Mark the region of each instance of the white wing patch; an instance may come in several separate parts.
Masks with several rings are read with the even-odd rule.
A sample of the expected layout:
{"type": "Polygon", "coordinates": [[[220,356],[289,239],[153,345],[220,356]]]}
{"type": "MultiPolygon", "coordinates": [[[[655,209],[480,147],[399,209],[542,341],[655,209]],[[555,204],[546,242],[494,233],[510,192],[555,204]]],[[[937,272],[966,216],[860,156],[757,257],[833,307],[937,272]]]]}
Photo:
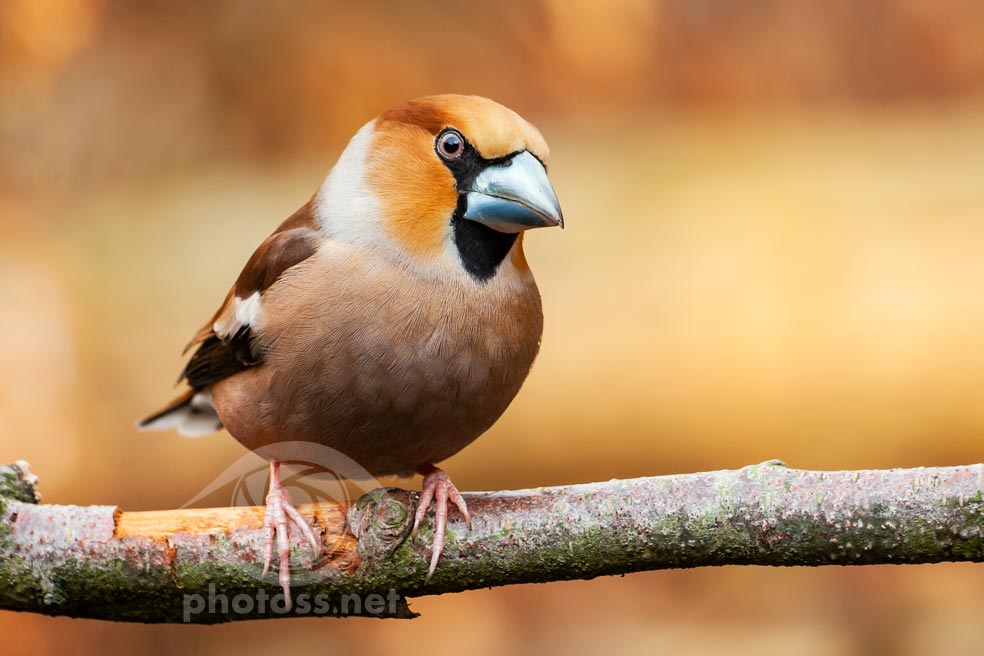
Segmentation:
{"type": "Polygon", "coordinates": [[[213,331],[221,339],[225,339],[234,335],[244,327],[253,327],[261,316],[261,293],[257,291],[245,299],[234,297],[232,303],[227,307],[213,324],[213,331]]]}

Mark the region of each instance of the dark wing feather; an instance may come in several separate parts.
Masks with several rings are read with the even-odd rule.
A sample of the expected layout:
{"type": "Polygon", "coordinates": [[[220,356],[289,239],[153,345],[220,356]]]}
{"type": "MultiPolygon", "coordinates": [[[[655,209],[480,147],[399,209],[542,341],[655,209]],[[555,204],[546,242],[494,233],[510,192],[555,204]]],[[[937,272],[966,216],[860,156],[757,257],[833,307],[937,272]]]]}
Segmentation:
{"type": "Polygon", "coordinates": [[[253,336],[248,325],[241,326],[230,335],[222,336],[215,333],[212,326],[238,299],[246,299],[258,292],[262,294],[279,279],[284,272],[310,257],[316,250],[319,243],[319,234],[312,213],[311,201],[288,219],[258,247],[245,266],[223,305],[212,319],[196,336],[190,345],[199,344],[178,380],[185,379],[193,389],[200,389],[262,362],[262,354],[255,348],[253,336]]]}
{"type": "Polygon", "coordinates": [[[263,360],[252,348],[252,336],[249,328],[243,328],[230,338],[223,340],[213,334],[200,345],[191,358],[180,376],[179,380],[184,379],[193,388],[200,389],[259,363],[263,360]]]}

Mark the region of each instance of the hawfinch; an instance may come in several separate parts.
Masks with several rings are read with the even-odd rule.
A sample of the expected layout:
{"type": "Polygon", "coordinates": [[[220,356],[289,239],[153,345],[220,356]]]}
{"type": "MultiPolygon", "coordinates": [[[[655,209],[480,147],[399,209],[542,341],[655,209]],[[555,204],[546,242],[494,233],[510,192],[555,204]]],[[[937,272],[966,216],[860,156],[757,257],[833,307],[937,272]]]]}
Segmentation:
{"type": "MultiPolygon", "coordinates": [[[[538,352],[543,323],[539,293],[522,248],[525,229],[563,225],[561,209],[547,177],[548,148],[539,131],[514,112],[490,100],[475,96],[441,95],[413,100],[389,110],[357,131],[315,196],[286,220],[256,249],[217,312],[189,343],[195,350],[181,376],[189,388],[169,405],[138,424],[148,430],[175,428],[188,436],[225,429],[246,447],[255,450],[290,441],[315,443],[340,451],[375,476],[415,472],[425,476],[412,535],[434,500],[436,525],[428,580],[442,554],[449,499],[469,522],[466,504],[446,473],[435,466],[476,439],[498,419],[520,389],[538,352]]],[[[278,544],[281,584],[289,604],[288,523],[294,523],[318,553],[321,545],[280,483],[278,459],[271,459],[269,492],[266,497],[264,574],[269,569],[274,541],[278,544]]]]}

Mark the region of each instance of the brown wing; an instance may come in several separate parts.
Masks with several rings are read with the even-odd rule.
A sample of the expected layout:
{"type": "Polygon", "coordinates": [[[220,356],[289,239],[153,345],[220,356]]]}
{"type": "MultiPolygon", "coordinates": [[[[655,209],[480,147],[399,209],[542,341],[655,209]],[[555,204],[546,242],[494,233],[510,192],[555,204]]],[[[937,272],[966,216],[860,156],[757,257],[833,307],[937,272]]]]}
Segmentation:
{"type": "Polygon", "coordinates": [[[263,293],[287,270],[311,256],[320,242],[320,234],[313,216],[313,199],[287,219],[257,249],[248,261],[222,305],[212,318],[196,335],[184,350],[199,345],[179,378],[186,380],[191,387],[200,389],[249,367],[259,364],[263,356],[254,349],[250,323],[259,309],[263,293]]]}

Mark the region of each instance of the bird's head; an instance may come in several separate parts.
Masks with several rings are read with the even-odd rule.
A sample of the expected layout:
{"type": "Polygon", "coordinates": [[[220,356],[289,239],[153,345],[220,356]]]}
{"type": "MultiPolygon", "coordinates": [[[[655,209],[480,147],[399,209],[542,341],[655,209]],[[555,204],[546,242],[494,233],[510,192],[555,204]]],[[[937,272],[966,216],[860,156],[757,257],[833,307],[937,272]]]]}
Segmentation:
{"type": "Polygon", "coordinates": [[[521,247],[521,233],[529,228],[563,226],[562,212],[546,174],[549,150],[539,131],[510,109],[479,96],[441,95],[416,99],[392,108],[362,128],[352,139],[316,198],[316,216],[328,235],[348,239],[416,266],[436,270],[457,266],[481,282],[493,278],[506,256],[521,269],[526,269],[521,247]]]}

